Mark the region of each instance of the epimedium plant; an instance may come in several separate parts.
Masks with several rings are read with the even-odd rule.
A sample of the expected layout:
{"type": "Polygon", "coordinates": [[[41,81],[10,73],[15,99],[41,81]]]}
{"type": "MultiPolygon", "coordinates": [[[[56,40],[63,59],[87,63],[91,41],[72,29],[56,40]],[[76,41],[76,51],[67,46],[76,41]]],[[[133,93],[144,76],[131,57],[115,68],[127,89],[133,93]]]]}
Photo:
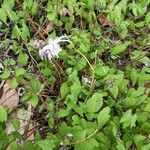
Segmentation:
{"type": "Polygon", "coordinates": [[[21,85],[24,89],[24,93],[19,101],[32,106],[33,110],[32,121],[36,124],[34,133],[34,140],[30,140],[23,135],[19,133],[20,124],[17,118],[11,122],[15,130],[8,135],[5,130],[11,110],[7,110],[0,105],[0,149],[4,150],[8,148],[15,150],[21,149],[26,150],[31,149],[36,150],[70,150],[68,149],[82,150],[86,149],[91,150],[107,150],[111,149],[116,150],[125,150],[129,149],[146,150],[150,149],[150,100],[149,96],[150,72],[149,46],[150,40],[149,29],[150,15],[148,8],[150,4],[149,0],[140,1],[116,0],[67,0],[61,1],[57,0],[47,0],[43,1],[37,0],[26,0],[22,1],[14,0],[4,0],[0,2],[0,9],[1,43],[2,53],[0,57],[3,61],[4,69],[0,76],[1,79],[10,81],[11,88],[17,89],[21,85]],[[41,60],[39,55],[40,45],[40,39],[43,43],[42,48],[45,46],[48,39],[52,39],[66,33],[68,42],[60,43],[61,50],[56,58],[41,60]],[[54,25],[50,31],[46,33],[45,29],[46,23],[53,23],[54,25]],[[38,48],[34,48],[35,40],[38,48]],[[41,123],[38,117],[43,118],[41,123]]]}

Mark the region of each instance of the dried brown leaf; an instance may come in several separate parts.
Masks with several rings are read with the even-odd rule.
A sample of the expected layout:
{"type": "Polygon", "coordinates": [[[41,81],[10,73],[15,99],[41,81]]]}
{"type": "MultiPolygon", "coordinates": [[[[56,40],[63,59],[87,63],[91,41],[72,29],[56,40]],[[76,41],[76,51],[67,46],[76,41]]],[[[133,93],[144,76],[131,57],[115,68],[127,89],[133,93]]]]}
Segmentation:
{"type": "MultiPolygon", "coordinates": [[[[145,83],[144,87],[148,89],[150,89],[150,82],[146,82],[148,83],[145,83]]],[[[150,96],[150,90],[147,90],[145,94],[149,96],[150,96]]]]}
{"type": "Polygon", "coordinates": [[[150,82],[146,82],[148,83],[145,83],[145,86],[144,84],[145,88],[150,88],[150,82]]]}
{"type": "Polygon", "coordinates": [[[71,12],[65,7],[61,9],[59,13],[59,14],[63,16],[68,16],[66,15],[71,16],[73,15],[72,12],[71,12]]]}
{"type": "Polygon", "coordinates": [[[17,106],[18,102],[19,102],[19,98],[18,94],[16,90],[11,88],[9,82],[5,82],[5,83],[2,88],[3,88],[3,91],[1,91],[2,93],[2,97],[0,99],[0,105],[1,105],[7,109],[13,108],[13,107],[17,106]]]}
{"type": "Polygon", "coordinates": [[[54,24],[52,21],[49,21],[45,29],[45,31],[47,34],[53,30],[54,24]]]}
{"type": "Polygon", "coordinates": [[[108,20],[107,15],[106,13],[103,13],[99,15],[98,18],[99,23],[103,26],[101,27],[108,27],[112,26],[112,23],[108,20]]]}
{"type": "MultiPolygon", "coordinates": [[[[43,36],[43,37],[48,36],[51,31],[53,30],[54,24],[52,21],[49,21],[46,25],[46,27],[44,28],[41,27],[41,29],[40,27],[36,34],[37,34],[38,32],[39,36],[43,36]]],[[[43,39],[44,38],[42,38],[42,39],[43,39]]]]}
{"type": "Polygon", "coordinates": [[[35,39],[35,41],[33,43],[33,48],[37,49],[37,50],[41,49],[45,46],[46,42],[43,41],[45,40],[35,39]]]}
{"type": "Polygon", "coordinates": [[[0,79],[0,99],[2,97],[4,90],[3,86],[4,86],[5,81],[0,79]]]}
{"type": "Polygon", "coordinates": [[[34,132],[30,132],[34,129],[34,126],[32,122],[31,123],[31,118],[33,114],[32,111],[32,107],[30,104],[27,110],[26,110],[22,108],[19,108],[12,112],[9,117],[6,124],[6,128],[5,130],[7,134],[9,134],[13,132],[14,130],[15,132],[15,130],[11,122],[13,120],[11,119],[17,118],[18,118],[18,119],[20,123],[20,129],[19,127],[18,132],[27,140],[34,140],[34,132]]]}

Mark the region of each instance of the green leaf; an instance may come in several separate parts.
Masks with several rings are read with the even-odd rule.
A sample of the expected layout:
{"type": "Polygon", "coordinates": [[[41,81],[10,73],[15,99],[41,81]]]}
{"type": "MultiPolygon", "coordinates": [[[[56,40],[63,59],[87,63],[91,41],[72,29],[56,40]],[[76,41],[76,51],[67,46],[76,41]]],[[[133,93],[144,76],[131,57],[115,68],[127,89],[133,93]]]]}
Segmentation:
{"type": "Polygon", "coordinates": [[[108,87],[109,92],[113,95],[114,99],[115,98],[118,96],[119,92],[118,86],[116,85],[115,85],[111,87],[108,87]]]}
{"type": "Polygon", "coordinates": [[[102,107],[103,103],[102,99],[103,101],[103,99],[101,94],[99,93],[94,93],[93,95],[86,103],[87,112],[90,112],[88,113],[92,112],[96,112],[102,107]]]}
{"type": "Polygon", "coordinates": [[[64,117],[66,117],[69,113],[70,112],[66,109],[67,110],[63,109],[60,109],[58,113],[59,118],[64,117]]]}
{"type": "Polygon", "coordinates": [[[36,0],[34,0],[33,5],[31,10],[31,14],[34,15],[36,15],[38,11],[38,6],[39,8],[38,3],[36,0]]]}
{"type": "Polygon", "coordinates": [[[84,149],[89,150],[96,150],[94,149],[98,148],[99,143],[98,142],[96,139],[91,139],[88,141],[86,141],[82,143],[78,144],[75,146],[75,150],[86,150],[84,149]]]}
{"type": "Polygon", "coordinates": [[[130,77],[133,85],[135,85],[137,83],[138,77],[138,73],[136,69],[134,68],[131,69],[130,77]]]}
{"type": "Polygon", "coordinates": [[[42,87],[42,84],[38,81],[40,80],[38,80],[35,78],[36,79],[32,78],[31,78],[30,82],[32,90],[33,90],[33,92],[37,94],[39,91],[40,93],[40,91],[42,87]]]}
{"type": "Polygon", "coordinates": [[[12,33],[12,38],[20,39],[21,35],[21,31],[17,25],[16,24],[13,28],[12,33]]]}
{"type": "Polygon", "coordinates": [[[131,109],[127,111],[126,111],[123,115],[120,121],[121,122],[125,122],[129,120],[132,116],[132,110],[131,109]]]}
{"type": "Polygon", "coordinates": [[[47,67],[45,67],[45,68],[41,70],[44,75],[44,76],[48,77],[53,75],[52,69],[51,69],[47,67]]]}
{"type": "Polygon", "coordinates": [[[101,128],[107,123],[110,118],[110,108],[108,107],[106,107],[102,109],[98,115],[97,121],[98,119],[98,124],[99,128],[101,128]]]}
{"type": "Polygon", "coordinates": [[[0,122],[6,121],[7,119],[7,113],[5,109],[1,106],[0,107],[0,122]]]}
{"type": "Polygon", "coordinates": [[[124,106],[126,107],[130,107],[135,105],[136,103],[136,98],[132,97],[128,97],[124,99],[126,100],[123,101],[124,106]]]}
{"type": "Polygon", "coordinates": [[[24,0],[23,5],[23,9],[26,9],[30,10],[33,4],[33,0],[24,0]]]}
{"type": "Polygon", "coordinates": [[[75,64],[75,68],[78,70],[81,70],[85,68],[87,64],[86,60],[82,57],[82,58],[77,61],[79,62],[75,64]]]}
{"type": "Polygon", "coordinates": [[[110,150],[110,146],[107,144],[105,143],[109,143],[108,137],[109,138],[102,130],[101,132],[98,133],[100,134],[97,134],[96,138],[99,142],[99,148],[95,150],[110,150]]]}
{"type": "Polygon", "coordinates": [[[108,66],[104,66],[98,65],[97,67],[96,65],[95,72],[96,76],[100,77],[104,77],[108,72],[109,68],[108,66]]]}
{"type": "Polygon", "coordinates": [[[145,19],[146,23],[150,23],[150,12],[148,12],[145,17],[145,19]]]}
{"type": "Polygon", "coordinates": [[[141,74],[143,73],[139,74],[139,80],[142,81],[149,81],[150,79],[150,74],[141,74]]]}
{"type": "Polygon", "coordinates": [[[14,128],[17,130],[20,128],[20,122],[18,118],[13,118],[15,119],[12,119],[11,123],[12,123],[14,128]]]}
{"type": "Polygon", "coordinates": [[[129,127],[130,125],[130,128],[134,127],[137,119],[137,115],[136,114],[132,115],[132,110],[131,109],[127,111],[123,114],[123,115],[120,121],[120,123],[123,123],[123,128],[129,127]]]}
{"type": "Polygon", "coordinates": [[[128,28],[127,30],[128,25],[127,21],[122,21],[119,25],[118,30],[118,34],[122,37],[120,38],[125,38],[128,32],[128,28]]]}
{"type": "Polygon", "coordinates": [[[18,83],[16,78],[15,78],[11,80],[10,83],[11,88],[15,89],[17,87],[19,83],[18,83]]]}
{"type": "Polygon", "coordinates": [[[106,1],[104,0],[97,0],[97,2],[100,7],[100,8],[105,9],[106,5],[106,1]]]}
{"type": "Polygon", "coordinates": [[[137,124],[135,124],[137,119],[137,115],[135,114],[134,114],[131,119],[130,128],[137,126],[135,125],[137,124]]]}
{"type": "Polygon", "coordinates": [[[18,57],[18,61],[21,65],[25,65],[29,62],[28,61],[29,56],[28,55],[24,53],[20,53],[18,57]]]}
{"type": "Polygon", "coordinates": [[[141,148],[141,150],[149,150],[150,148],[150,144],[145,144],[147,145],[143,145],[141,148]]]}
{"type": "Polygon", "coordinates": [[[64,82],[61,86],[60,90],[61,98],[64,98],[69,92],[69,88],[67,82],[64,82]]]}
{"type": "Polygon", "coordinates": [[[119,54],[125,51],[125,50],[128,46],[130,43],[131,42],[126,42],[126,43],[115,45],[111,50],[111,55],[114,56],[119,54]]]}
{"type": "Polygon", "coordinates": [[[3,7],[8,9],[9,10],[13,9],[13,8],[15,4],[15,0],[11,0],[7,1],[9,0],[4,0],[2,6],[3,7]]]}
{"type": "Polygon", "coordinates": [[[20,149],[19,145],[17,141],[14,141],[9,144],[9,148],[13,150],[20,150],[20,149]]]}
{"type": "Polygon", "coordinates": [[[30,32],[28,26],[24,23],[26,22],[23,22],[21,30],[21,37],[24,38],[22,39],[27,41],[28,38],[30,38],[30,32]]]}
{"type": "Polygon", "coordinates": [[[82,140],[86,138],[87,131],[85,130],[81,131],[76,131],[73,136],[74,140],[77,141],[82,140]]]}
{"type": "Polygon", "coordinates": [[[142,130],[148,133],[150,133],[150,123],[149,122],[145,122],[141,127],[142,130]]]}
{"type": "Polygon", "coordinates": [[[126,150],[126,149],[122,141],[120,140],[119,139],[117,146],[116,145],[117,150],[126,150]]]}
{"type": "Polygon", "coordinates": [[[39,99],[37,95],[33,94],[32,95],[29,100],[28,103],[35,107],[38,103],[39,99]]]}
{"type": "Polygon", "coordinates": [[[83,110],[84,112],[83,108],[84,109],[83,107],[79,105],[75,105],[73,109],[80,115],[83,116],[83,110]]]}
{"type": "Polygon", "coordinates": [[[7,17],[7,16],[4,10],[2,9],[0,9],[0,20],[4,22],[5,23],[6,23],[7,17]]]}
{"type": "Polygon", "coordinates": [[[134,135],[134,142],[138,145],[140,146],[143,141],[144,141],[146,137],[140,134],[136,134],[138,135],[134,135]]]}
{"type": "Polygon", "coordinates": [[[9,18],[13,21],[16,22],[14,21],[18,21],[19,17],[18,17],[16,12],[11,10],[6,10],[7,13],[9,18]]]}
{"type": "Polygon", "coordinates": [[[67,95],[66,99],[67,105],[67,109],[69,110],[75,107],[76,105],[77,98],[72,95],[67,95]]]}
{"type": "Polygon", "coordinates": [[[8,69],[6,69],[2,72],[4,73],[0,75],[0,78],[5,79],[9,77],[11,73],[8,69]]]}
{"type": "Polygon", "coordinates": [[[49,12],[47,15],[48,20],[50,21],[54,21],[56,19],[57,15],[55,12],[49,12]]]}
{"type": "Polygon", "coordinates": [[[18,77],[24,75],[26,71],[24,70],[26,69],[20,68],[16,69],[16,73],[15,71],[16,77],[18,77]]]}
{"type": "Polygon", "coordinates": [[[150,112],[150,103],[146,104],[146,105],[144,109],[145,112],[150,112]]]}
{"type": "Polygon", "coordinates": [[[45,139],[47,140],[42,140],[37,142],[37,145],[43,150],[54,150],[55,146],[55,145],[53,141],[54,140],[49,140],[45,139]]]}
{"type": "Polygon", "coordinates": [[[72,115],[72,124],[75,125],[79,124],[79,119],[78,115],[74,115],[73,117],[72,115]]]}
{"type": "Polygon", "coordinates": [[[28,141],[24,144],[24,145],[22,149],[23,150],[39,150],[39,147],[38,149],[36,144],[36,146],[32,143],[28,141]]]}
{"type": "Polygon", "coordinates": [[[78,97],[80,93],[81,89],[81,87],[80,82],[74,82],[72,86],[70,88],[70,92],[74,97],[78,97]]]}

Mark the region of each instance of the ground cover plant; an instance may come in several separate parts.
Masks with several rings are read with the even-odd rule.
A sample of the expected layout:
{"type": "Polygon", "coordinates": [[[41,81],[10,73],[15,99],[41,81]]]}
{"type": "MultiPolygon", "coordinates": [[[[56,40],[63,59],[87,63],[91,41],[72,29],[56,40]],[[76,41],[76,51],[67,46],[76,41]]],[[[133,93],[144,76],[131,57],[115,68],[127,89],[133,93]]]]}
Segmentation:
{"type": "Polygon", "coordinates": [[[150,0],[0,0],[0,150],[69,150],[73,149],[78,150],[150,150],[150,57],[150,0]]]}

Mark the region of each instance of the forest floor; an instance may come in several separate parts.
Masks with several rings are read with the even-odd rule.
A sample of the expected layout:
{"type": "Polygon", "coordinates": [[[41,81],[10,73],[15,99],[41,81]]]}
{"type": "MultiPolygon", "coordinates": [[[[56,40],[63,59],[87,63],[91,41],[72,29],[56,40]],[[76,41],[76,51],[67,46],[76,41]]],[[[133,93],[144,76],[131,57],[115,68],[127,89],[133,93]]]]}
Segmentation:
{"type": "Polygon", "coordinates": [[[150,150],[150,0],[63,0],[0,0],[0,115],[0,150],[72,150],[150,150]]]}

